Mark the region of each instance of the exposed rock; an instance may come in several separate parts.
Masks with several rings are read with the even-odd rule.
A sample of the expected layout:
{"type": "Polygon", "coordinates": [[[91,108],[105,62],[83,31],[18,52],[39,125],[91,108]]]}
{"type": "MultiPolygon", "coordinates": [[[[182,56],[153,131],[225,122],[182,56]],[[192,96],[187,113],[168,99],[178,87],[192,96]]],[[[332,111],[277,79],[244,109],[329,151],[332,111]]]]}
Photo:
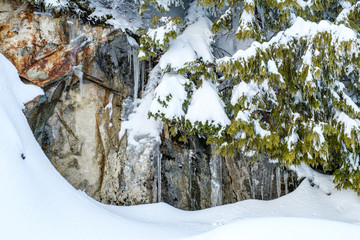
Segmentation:
{"type": "Polygon", "coordinates": [[[105,159],[105,150],[103,144],[102,138],[99,132],[100,125],[105,123],[100,123],[99,115],[102,115],[105,110],[103,104],[108,95],[106,91],[91,83],[92,84],[84,84],[83,89],[87,94],[82,97],[79,93],[79,88],[74,86],[65,94],[61,98],[55,109],[54,114],[50,117],[45,126],[43,136],[40,142],[44,145],[48,146],[46,154],[53,164],[64,177],[77,188],[84,190],[90,195],[99,199],[99,190],[101,186],[102,172],[105,159]]]}
{"type": "Polygon", "coordinates": [[[38,97],[32,101],[26,104],[26,108],[24,112],[28,120],[30,126],[36,137],[38,140],[43,131],[44,126],[47,121],[54,111],[54,109],[63,92],[65,88],[65,81],[60,81],[45,92],[45,95],[38,97]]]}
{"type": "Polygon", "coordinates": [[[163,138],[161,149],[162,155],[162,197],[163,201],[178,208],[189,210],[201,209],[211,207],[211,176],[209,162],[210,149],[205,142],[192,136],[187,144],[182,144],[163,138]]]}
{"type": "Polygon", "coordinates": [[[128,202],[119,202],[119,192],[120,172],[124,172],[121,167],[125,166],[126,154],[121,147],[118,137],[121,125],[122,102],[131,92],[131,72],[129,68],[127,52],[129,47],[124,33],[117,31],[107,36],[110,31],[99,27],[92,27],[80,24],[77,20],[68,20],[64,17],[54,18],[45,14],[33,14],[23,5],[16,6],[5,1],[0,2],[10,11],[1,11],[0,22],[0,51],[15,64],[22,78],[45,89],[45,94],[28,103],[25,112],[36,138],[55,167],[74,187],[84,190],[91,196],[101,201],[117,204],[128,202]],[[109,58],[112,53],[115,57],[109,58]]]}
{"type": "Polygon", "coordinates": [[[266,159],[262,159],[255,163],[248,163],[246,159],[240,155],[235,158],[226,158],[218,157],[222,162],[217,169],[211,169],[210,159],[214,157],[211,151],[211,147],[207,145],[204,140],[192,136],[187,144],[182,144],[176,141],[163,138],[161,149],[163,155],[162,162],[162,199],[167,203],[178,208],[190,210],[194,210],[206,208],[218,205],[219,202],[223,204],[234,203],[242,200],[251,199],[257,199],[270,200],[284,195],[294,190],[299,184],[296,174],[267,161],[266,159]],[[216,197],[212,196],[214,190],[212,170],[221,170],[218,174],[220,180],[219,185],[220,188],[216,197]]]}
{"type": "Polygon", "coordinates": [[[126,157],[122,163],[122,173],[119,179],[119,188],[118,192],[119,203],[126,205],[132,205],[149,203],[153,203],[157,200],[155,176],[156,172],[156,159],[159,153],[158,152],[159,146],[157,142],[149,140],[137,147],[137,149],[132,149],[126,148],[126,157]]]}
{"type": "Polygon", "coordinates": [[[299,184],[299,182],[295,173],[277,165],[276,163],[270,163],[266,158],[260,157],[260,159],[254,163],[249,163],[245,157],[239,154],[236,158],[224,158],[224,176],[226,176],[223,180],[223,188],[224,198],[223,203],[232,203],[243,200],[252,199],[271,200],[289,193],[296,189],[299,184]]]}
{"type": "MultiPolygon", "coordinates": [[[[131,67],[128,58],[129,49],[131,48],[127,40],[126,34],[124,34],[120,31],[116,30],[108,35],[105,40],[99,43],[99,46],[96,51],[96,57],[94,58],[95,66],[90,73],[95,76],[99,78],[104,80],[107,85],[117,90],[121,91],[128,90],[133,88],[133,75],[128,73],[131,73],[131,67]]],[[[127,92],[123,95],[129,95],[133,92],[127,92]]]]}
{"type": "Polygon", "coordinates": [[[26,6],[22,4],[21,0],[0,0],[0,13],[4,13],[14,11],[20,8],[25,9],[26,7],[26,6]]]}
{"type": "MultiPolygon", "coordinates": [[[[26,5],[22,5],[11,11],[6,11],[0,12],[0,47],[2,54],[6,56],[16,67],[19,71],[20,76],[36,85],[43,87],[49,84],[57,81],[72,73],[73,67],[84,62],[86,57],[94,51],[99,41],[103,40],[102,37],[104,30],[99,27],[80,26],[77,20],[68,20],[64,17],[54,18],[50,16],[42,14],[35,14],[26,9],[26,5]],[[82,28],[88,29],[84,32],[82,28]]],[[[3,1],[5,7],[10,5],[3,1]]]]}

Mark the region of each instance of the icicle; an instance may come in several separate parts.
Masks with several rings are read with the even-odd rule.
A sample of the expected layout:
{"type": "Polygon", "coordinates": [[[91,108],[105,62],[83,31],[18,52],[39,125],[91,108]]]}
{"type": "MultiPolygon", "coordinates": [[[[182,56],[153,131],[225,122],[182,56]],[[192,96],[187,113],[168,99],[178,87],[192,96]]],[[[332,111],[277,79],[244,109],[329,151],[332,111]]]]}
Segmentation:
{"type": "Polygon", "coordinates": [[[132,64],[132,48],[129,48],[128,51],[128,59],[130,72],[131,74],[132,64]]]}
{"type": "Polygon", "coordinates": [[[157,158],[157,177],[158,181],[156,182],[158,182],[157,191],[157,198],[158,202],[161,202],[162,201],[161,196],[161,154],[159,154],[157,158]]]}
{"type": "Polygon", "coordinates": [[[141,61],[141,87],[142,99],[144,95],[145,76],[145,61],[141,61]]]}
{"type": "Polygon", "coordinates": [[[222,205],[222,158],[214,154],[211,155],[210,162],[211,182],[211,199],[212,207],[218,206],[222,205]]]}
{"type": "Polygon", "coordinates": [[[288,173],[285,169],[284,173],[284,177],[285,191],[285,195],[288,194],[289,190],[288,192],[288,173]]]}
{"type": "Polygon", "coordinates": [[[128,35],[126,35],[128,43],[129,43],[128,55],[128,59],[130,66],[129,68],[131,72],[131,63],[133,64],[133,68],[134,84],[134,101],[137,100],[138,96],[139,85],[140,75],[140,66],[138,57],[138,50],[139,46],[135,39],[132,37],[128,35]],[[131,60],[132,57],[132,62],[131,60]]]}
{"type": "Polygon", "coordinates": [[[137,57],[137,49],[133,48],[132,51],[133,60],[134,76],[134,102],[138,97],[139,84],[140,76],[140,72],[139,59],[137,57]]]}
{"type": "Polygon", "coordinates": [[[105,109],[109,109],[110,113],[109,111],[109,128],[110,128],[114,125],[111,122],[113,110],[112,101],[113,103],[113,93],[111,93],[109,98],[109,102],[105,107],[105,109]]]}
{"type": "Polygon", "coordinates": [[[277,197],[280,197],[281,195],[281,182],[280,169],[278,166],[276,169],[276,181],[277,193],[277,197]]]}
{"type": "Polygon", "coordinates": [[[86,36],[86,32],[83,27],[82,30],[79,26],[79,22],[75,20],[68,20],[67,22],[69,30],[69,44],[73,46],[80,47],[84,47],[86,44],[90,42],[90,41],[86,36]]]}
{"type": "MultiPolygon", "coordinates": [[[[250,196],[253,200],[255,198],[254,183],[253,178],[252,180],[251,175],[248,171],[248,174],[246,174],[248,181],[250,189],[250,196]]],[[[250,171],[251,173],[251,170],[250,171]]]]}
{"type": "Polygon", "coordinates": [[[72,41],[76,38],[75,29],[74,22],[69,20],[67,22],[69,30],[68,33],[69,33],[70,45],[72,42],[70,41],[72,41]]]}
{"type": "Polygon", "coordinates": [[[192,190],[192,162],[193,152],[190,148],[189,153],[189,157],[188,161],[189,169],[189,192],[190,204],[190,208],[191,210],[193,205],[192,190]]]}
{"type": "Polygon", "coordinates": [[[80,71],[78,77],[79,77],[80,87],[80,94],[82,100],[83,97],[83,73],[84,72],[80,71]]]}
{"type": "Polygon", "coordinates": [[[151,72],[152,68],[152,65],[151,56],[149,53],[149,62],[148,69],[149,67],[148,71],[151,72]]]}
{"type": "Polygon", "coordinates": [[[251,189],[252,187],[251,191],[252,195],[252,199],[256,199],[256,192],[255,191],[256,183],[255,179],[252,179],[252,182],[251,189]]]}
{"type": "Polygon", "coordinates": [[[80,95],[82,100],[83,96],[83,76],[82,65],[78,65],[73,67],[74,74],[78,77],[80,85],[80,95]]]}
{"type": "Polygon", "coordinates": [[[275,178],[274,173],[274,169],[272,168],[270,172],[270,187],[269,185],[270,191],[270,198],[276,197],[274,196],[273,195],[273,191],[274,193],[273,188],[273,186],[275,178]]]}

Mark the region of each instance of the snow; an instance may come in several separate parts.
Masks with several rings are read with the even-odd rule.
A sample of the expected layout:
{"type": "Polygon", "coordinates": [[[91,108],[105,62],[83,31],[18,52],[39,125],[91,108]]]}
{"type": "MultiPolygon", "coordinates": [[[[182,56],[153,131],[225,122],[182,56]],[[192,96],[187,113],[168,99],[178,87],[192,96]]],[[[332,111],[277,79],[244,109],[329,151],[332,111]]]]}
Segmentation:
{"type": "Polygon", "coordinates": [[[254,125],[254,131],[258,136],[259,134],[261,138],[263,138],[267,136],[271,135],[271,132],[262,128],[260,124],[259,120],[254,120],[252,121],[254,125]]]}
{"type": "Polygon", "coordinates": [[[157,0],[156,3],[159,7],[163,8],[165,11],[169,11],[170,9],[169,7],[173,5],[178,6],[183,5],[182,1],[170,0],[157,0]]]}
{"type": "Polygon", "coordinates": [[[121,126],[121,130],[119,134],[119,138],[121,139],[127,131],[128,137],[128,143],[134,146],[138,145],[137,137],[145,137],[152,138],[160,143],[160,134],[162,127],[160,121],[157,121],[152,118],[148,118],[148,113],[150,109],[152,100],[152,95],[148,93],[144,98],[137,101],[138,106],[134,113],[130,114],[128,120],[122,122],[121,126]]]}
{"type": "MultiPolygon", "coordinates": [[[[202,86],[194,91],[187,112],[184,113],[183,104],[187,97],[187,93],[185,89],[185,85],[191,82],[178,74],[170,73],[166,73],[162,78],[160,85],[156,89],[154,95],[154,99],[150,109],[153,114],[159,114],[170,120],[184,116],[188,120],[193,124],[199,123],[206,124],[206,123],[224,126],[228,125],[230,121],[225,112],[223,102],[219,96],[217,90],[216,85],[207,80],[202,80],[202,86]],[[164,101],[169,97],[170,101],[164,101]]],[[[168,51],[161,57],[158,65],[164,73],[169,67],[173,72],[186,67],[186,64],[200,59],[205,62],[211,62],[215,59],[211,51],[212,36],[211,29],[212,22],[208,18],[202,17],[195,22],[188,26],[183,33],[170,43],[168,51]]]]}
{"type": "Polygon", "coordinates": [[[360,126],[360,122],[358,119],[354,119],[348,116],[346,113],[338,111],[335,115],[335,117],[334,117],[339,123],[343,124],[344,129],[344,133],[350,138],[351,138],[351,134],[352,130],[359,130],[360,126]]]}
{"type": "Polygon", "coordinates": [[[215,85],[209,81],[204,80],[201,87],[194,92],[192,100],[187,113],[185,117],[188,120],[193,124],[197,122],[201,122],[202,124],[206,124],[206,122],[212,123],[215,125],[220,125],[224,127],[230,124],[230,121],[225,112],[224,108],[224,104],[218,95],[217,90],[215,85]]]}
{"type": "Polygon", "coordinates": [[[251,46],[245,50],[239,50],[231,57],[225,57],[217,61],[221,64],[223,62],[234,60],[238,60],[242,59],[247,60],[256,55],[259,50],[263,50],[264,51],[272,45],[275,44],[286,44],[293,39],[298,39],[303,38],[310,39],[317,34],[326,32],[332,34],[332,44],[335,46],[339,46],[341,42],[345,41],[349,41],[358,42],[357,33],[351,29],[342,24],[341,25],[331,24],[330,22],[323,20],[318,23],[307,21],[300,17],[297,17],[293,25],[289,28],[284,31],[280,32],[268,42],[261,43],[257,42],[253,42],[251,46]]]}
{"type": "Polygon", "coordinates": [[[113,93],[110,94],[110,95],[108,104],[105,106],[105,110],[108,109],[109,109],[109,119],[113,118],[112,117],[113,109],[112,101],[113,103],[113,93]]]}
{"type": "Polygon", "coordinates": [[[314,142],[314,146],[313,147],[316,151],[320,151],[322,147],[325,142],[325,138],[323,134],[323,131],[322,124],[316,124],[313,128],[313,132],[317,134],[317,137],[318,141],[314,142]]]}
{"type": "Polygon", "coordinates": [[[132,37],[127,34],[126,33],[126,37],[128,42],[132,48],[138,48],[139,46],[136,40],[132,37]]]}
{"type": "MultiPolygon", "coordinates": [[[[253,29],[249,28],[254,25],[255,25],[255,18],[253,13],[250,13],[244,10],[241,15],[239,26],[237,30],[237,32],[244,31],[250,31],[253,29]]],[[[253,5],[253,1],[250,2],[252,3],[248,3],[248,4],[253,5]]]]}
{"type": "Polygon", "coordinates": [[[161,58],[159,62],[161,69],[166,69],[169,65],[172,69],[176,70],[184,68],[186,63],[194,61],[199,58],[202,58],[204,62],[212,62],[214,58],[211,52],[212,34],[211,30],[212,22],[207,18],[200,18],[198,21],[188,26],[181,35],[171,42],[168,50],[161,58]]]}
{"type": "Polygon", "coordinates": [[[187,9],[187,13],[185,19],[185,23],[186,21],[187,25],[191,24],[195,22],[199,19],[204,17],[208,15],[208,11],[206,8],[194,1],[189,4],[189,8],[187,9]]]}
{"type": "Polygon", "coordinates": [[[171,18],[169,17],[163,17],[159,19],[159,22],[167,23],[163,26],[159,27],[155,29],[148,29],[147,34],[150,38],[154,40],[154,42],[155,42],[160,45],[165,45],[165,35],[171,31],[178,32],[178,27],[175,21],[171,21],[171,18]]]}
{"type": "Polygon", "coordinates": [[[145,137],[152,139],[158,142],[161,142],[160,136],[162,129],[162,125],[161,121],[150,118],[148,116],[151,106],[154,94],[154,91],[159,79],[159,75],[161,71],[157,65],[151,72],[149,77],[149,81],[147,85],[147,89],[145,89],[143,98],[135,100],[134,105],[134,110],[129,114],[128,119],[122,119],[121,127],[121,131],[119,133],[119,140],[127,133],[128,139],[128,144],[138,148],[139,144],[138,139],[141,139],[145,137]]]}
{"type": "Polygon", "coordinates": [[[67,0],[46,0],[44,1],[45,5],[45,6],[57,8],[59,8],[67,6],[68,2],[67,0]]]}
{"type": "Polygon", "coordinates": [[[243,239],[251,240],[260,239],[269,239],[269,236],[276,236],[275,240],[285,240],[292,239],[296,240],[311,239],[327,239],[331,240],[344,239],[353,239],[357,238],[352,234],[360,232],[358,226],[353,226],[346,224],[341,224],[334,222],[324,220],[295,218],[283,218],[267,218],[242,220],[220,227],[215,230],[203,235],[197,237],[187,238],[186,239],[208,240],[215,239],[239,239],[239,235],[243,239]]]}
{"type": "Polygon", "coordinates": [[[299,139],[299,138],[298,134],[293,131],[292,132],[290,136],[285,138],[285,142],[287,142],[287,147],[289,151],[292,151],[293,150],[295,145],[299,139]]]}
{"type": "Polygon", "coordinates": [[[154,92],[154,100],[153,100],[150,108],[150,112],[154,113],[159,113],[159,114],[163,113],[166,119],[181,118],[183,115],[184,117],[183,104],[187,97],[187,93],[185,89],[185,84],[189,84],[189,80],[178,74],[172,73],[166,73],[162,78],[161,82],[154,92]],[[166,107],[158,101],[166,102],[166,107]],[[170,98],[168,102],[165,99],[170,98]]]}
{"type": "MultiPolygon", "coordinates": [[[[125,32],[126,28],[134,32],[144,24],[144,23],[137,14],[137,10],[139,6],[139,2],[130,0],[91,0],[89,7],[95,11],[88,18],[94,20],[94,19],[98,20],[107,19],[107,15],[112,17],[105,22],[110,25],[112,25],[116,29],[120,29],[125,32]]],[[[59,11],[73,7],[70,0],[44,0],[45,6],[49,8],[55,9],[55,11],[59,11]]],[[[73,9],[80,15],[84,11],[80,9],[73,9]]]]}
{"type": "Polygon", "coordinates": [[[268,69],[269,73],[271,73],[278,76],[280,81],[280,82],[284,83],[284,81],[281,74],[278,71],[278,69],[275,62],[276,61],[270,60],[268,62],[268,69]]]}
{"type": "MultiPolygon", "coordinates": [[[[276,104],[276,99],[275,92],[268,86],[268,82],[264,81],[260,86],[260,89],[252,80],[248,83],[243,81],[238,84],[234,86],[232,94],[231,101],[230,101],[232,105],[236,105],[241,98],[245,96],[244,107],[247,109],[243,110],[240,110],[237,114],[235,118],[236,120],[240,120],[244,122],[251,123],[254,125],[254,132],[262,138],[270,135],[271,132],[262,128],[259,120],[254,119],[250,119],[251,114],[259,108],[253,104],[253,99],[257,97],[258,95],[262,96],[263,94],[267,94],[272,95],[272,101],[276,104]]],[[[246,136],[242,137],[243,138],[246,136]]]]}
{"type": "Polygon", "coordinates": [[[241,97],[245,96],[246,102],[247,100],[247,105],[250,105],[252,101],[253,98],[260,93],[260,89],[258,87],[255,83],[251,81],[249,84],[243,81],[241,81],[238,85],[234,86],[231,99],[231,103],[232,105],[236,105],[238,101],[241,97]]]}
{"type": "Polygon", "coordinates": [[[342,5],[343,9],[339,14],[337,17],[335,22],[338,23],[344,23],[348,21],[349,19],[348,17],[350,13],[360,6],[360,4],[358,1],[357,3],[353,5],[349,2],[343,2],[342,5]]]}
{"type": "Polygon", "coordinates": [[[302,9],[304,10],[307,8],[305,7],[309,7],[310,8],[312,4],[312,1],[297,0],[297,2],[302,9]]]}
{"type": "Polygon", "coordinates": [[[31,100],[37,96],[43,94],[43,91],[39,88],[32,85],[23,85],[19,79],[18,72],[14,65],[1,54],[0,55],[0,60],[1,66],[0,64],[1,69],[0,80],[1,81],[0,90],[2,94],[0,94],[3,99],[2,105],[6,103],[5,96],[7,94],[13,95],[14,103],[23,110],[23,104],[31,100]],[[5,71],[6,69],[6,75],[5,71]],[[12,79],[17,79],[15,80],[12,79]]]}
{"type": "Polygon", "coordinates": [[[246,110],[242,111],[239,111],[236,117],[237,120],[240,120],[245,122],[249,122],[250,120],[250,111],[246,110]]]}
{"type": "MultiPolygon", "coordinates": [[[[305,179],[295,191],[283,197],[271,201],[249,200],[199,211],[182,211],[163,203],[126,207],[104,205],[88,197],[84,192],[75,190],[53,167],[36,141],[22,112],[24,103],[43,93],[39,88],[21,83],[16,70],[8,60],[0,54],[0,189],[2,195],[0,199],[0,239],[13,240],[34,239],[38,240],[83,239],[91,240],[108,239],[239,239],[239,235],[245,239],[313,239],[318,240],[341,239],[356,240],[360,234],[360,199],[353,191],[347,190],[339,191],[334,189],[331,177],[319,174],[304,166],[297,167],[298,174],[308,177],[311,181],[305,179]]],[[[140,107],[135,114],[143,114],[140,107]]]]}

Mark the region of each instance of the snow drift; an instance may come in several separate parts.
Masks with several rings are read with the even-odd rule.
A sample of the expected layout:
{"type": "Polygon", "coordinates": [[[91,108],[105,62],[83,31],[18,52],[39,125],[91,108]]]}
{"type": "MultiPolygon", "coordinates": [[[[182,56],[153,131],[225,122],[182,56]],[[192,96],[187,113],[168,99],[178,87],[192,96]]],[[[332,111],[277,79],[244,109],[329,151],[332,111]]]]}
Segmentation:
{"type": "Polygon", "coordinates": [[[0,239],[8,240],[33,239],[39,240],[76,239],[98,240],[103,239],[183,239],[290,239],[325,239],[358,239],[360,235],[360,200],[353,191],[335,191],[329,178],[316,174],[312,175],[314,186],[306,179],[295,192],[273,201],[263,201],[251,200],[195,212],[188,212],[175,209],[163,203],[129,207],[120,207],[103,205],[87,197],[85,193],[76,190],[54,169],[36,141],[22,112],[23,104],[42,93],[40,88],[22,84],[15,68],[4,56],[0,54],[0,196],[0,239]]]}

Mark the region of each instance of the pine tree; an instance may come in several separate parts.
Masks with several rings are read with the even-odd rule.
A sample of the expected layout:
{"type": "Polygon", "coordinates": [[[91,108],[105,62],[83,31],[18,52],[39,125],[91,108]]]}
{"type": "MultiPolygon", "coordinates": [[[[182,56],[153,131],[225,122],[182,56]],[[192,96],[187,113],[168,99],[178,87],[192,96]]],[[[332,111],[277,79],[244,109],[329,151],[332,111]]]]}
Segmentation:
{"type": "MultiPolygon", "coordinates": [[[[196,134],[207,138],[208,142],[217,146],[216,152],[223,155],[234,155],[240,151],[252,158],[262,155],[286,165],[297,165],[303,162],[311,166],[321,166],[325,171],[333,172],[338,188],[350,188],[360,193],[360,181],[359,156],[360,144],[359,75],[360,59],[359,18],[360,4],[355,1],[326,0],[322,1],[313,0],[309,1],[293,0],[284,1],[270,0],[264,1],[248,0],[242,1],[200,0],[195,3],[202,9],[202,13],[208,16],[218,16],[213,23],[211,40],[221,35],[232,34],[239,39],[253,41],[250,47],[238,51],[231,56],[203,60],[200,55],[179,66],[175,66],[171,63],[162,67],[163,71],[173,74],[173,79],[184,79],[178,82],[184,97],[180,99],[172,94],[167,95],[165,90],[153,100],[160,103],[161,107],[153,107],[149,115],[162,119],[172,126],[173,133],[196,134]],[[214,122],[210,113],[207,121],[201,119],[194,121],[188,118],[189,105],[196,97],[199,102],[197,93],[205,83],[213,83],[212,87],[225,104],[223,121],[214,122]],[[177,115],[167,114],[175,98],[183,111],[177,115]]],[[[175,25],[171,20],[157,30],[167,29],[172,34],[163,34],[163,42],[152,29],[143,37],[141,57],[148,57],[149,52],[154,56],[165,53],[160,59],[160,63],[169,51],[173,53],[176,36],[181,37],[192,23],[177,19],[175,25]]],[[[163,11],[169,10],[173,0],[165,5],[154,4],[163,11]]],[[[212,43],[209,48],[214,51],[212,43]]]]}

